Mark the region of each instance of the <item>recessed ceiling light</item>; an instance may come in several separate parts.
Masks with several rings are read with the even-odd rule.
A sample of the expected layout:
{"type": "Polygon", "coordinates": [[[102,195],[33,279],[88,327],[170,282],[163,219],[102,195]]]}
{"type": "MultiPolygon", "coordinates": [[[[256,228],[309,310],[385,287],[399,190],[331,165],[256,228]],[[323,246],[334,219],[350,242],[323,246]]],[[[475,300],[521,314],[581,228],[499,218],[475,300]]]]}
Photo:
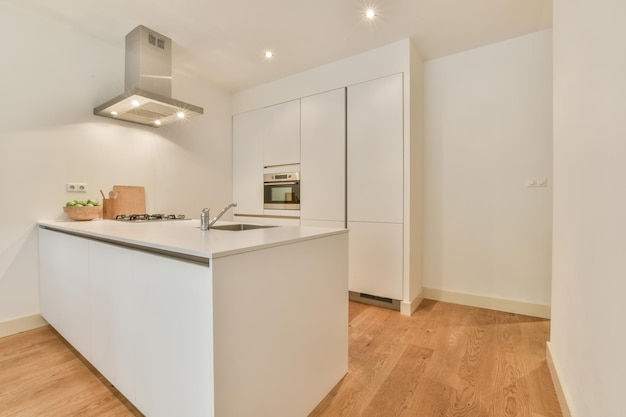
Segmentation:
{"type": "Polygon", "coordinates": [[[373,19],[376,15],[375,11],[374,10],[370,8],[365,11],[365,16],[369,19],[373,19]]]}
{"type": "Polygon", "coordinates": [[[161,124],[161,121],[159,120],[155,120],[154,124],[158,126],[162,125],[161,124]]]}
{"type": "Polygon", "coordinates": [[[134,107],[138,107],[140,104],[138,100],[133,100],[131,103],[132,106],[134,107]]]}
{"type": "Polygon", "coordinates": [[[272,58],[274,56],[273,52],[268,50],[269,51],[266,51],[264,55],[268,59],[272,58]]]}
{"type": "Polygon", "coordinates": [[[185,118],[185,113],[183,111],[179,111],[177,114],[177,116],[180,120],[181,119],[185,118]]]}

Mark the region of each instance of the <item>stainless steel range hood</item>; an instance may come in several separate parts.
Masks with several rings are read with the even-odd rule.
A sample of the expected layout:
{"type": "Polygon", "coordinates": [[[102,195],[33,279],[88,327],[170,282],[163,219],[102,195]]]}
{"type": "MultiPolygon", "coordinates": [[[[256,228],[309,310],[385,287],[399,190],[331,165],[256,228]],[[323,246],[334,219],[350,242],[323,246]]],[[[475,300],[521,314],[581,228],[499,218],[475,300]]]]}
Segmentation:
{"type": "Polygon", "coordinates": [[[180,120],[203,114],[203,108],[171,98],[171,48],[172,44],[170,39],[143,26],[138,26],[126,36],[125,65],[125,93],[110,100],[94,109],[94,114],[97,115],[155,127],[171,124],[180,120]]]}

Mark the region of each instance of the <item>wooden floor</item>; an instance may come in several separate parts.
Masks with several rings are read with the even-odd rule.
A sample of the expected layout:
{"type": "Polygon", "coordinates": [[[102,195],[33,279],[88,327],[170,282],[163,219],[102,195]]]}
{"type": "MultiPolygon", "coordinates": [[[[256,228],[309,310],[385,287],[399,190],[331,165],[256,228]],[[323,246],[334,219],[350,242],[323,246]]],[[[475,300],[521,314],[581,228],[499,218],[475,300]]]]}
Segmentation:
{"type": "MultiPolygon", "coordinates": [[[[549,320],[425,300],[412,317],[405,317],[394,311],[350,302],[349,354],[349,373],[308,417],[514,417],[543,417],[562,416],[545,360],[545,344],[549,335],[549,320]]],[[[0,339],[0,417],[119,416],[142,416],[50,327],[44,327],[0,339]]]]}
{"type": "Polygon", "coordinates": [[[513,417],[543,417],[562,416],[545,358],[550,322],[542,319],[433,301],[425,300],[411,317],[402,316],[395,312],[354,303],[350,305],[349,358],[349,373],[308,417],[513,417]]]}

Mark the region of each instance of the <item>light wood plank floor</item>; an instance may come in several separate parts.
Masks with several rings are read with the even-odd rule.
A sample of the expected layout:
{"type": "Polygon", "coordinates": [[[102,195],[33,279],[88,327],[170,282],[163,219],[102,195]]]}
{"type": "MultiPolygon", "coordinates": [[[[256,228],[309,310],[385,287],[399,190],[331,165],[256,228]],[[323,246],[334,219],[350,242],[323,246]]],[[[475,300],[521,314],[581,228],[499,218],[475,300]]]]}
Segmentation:
{"type": "MultiPolygon", "coordinates": [[[[549,335],[549,320],[425,300],[413,316],[405,317],[394,311],[350,302],[349,357],[349,373],[308,417],[562,417],[545,359],[545,344],[549,335]]],[[[49,326],[0,339],[0,417],[110,416],[114,417],[141,416],[139,412],[103,378],[49,326]]]]}
{"type": "Polygon", "coordinates": [[[349,373],[318,406],[308,417],[551,417],[562,416],[545,358],[550,322],[542,319],[428,300],[424,300],[412,317],[401,316],[396,312],[355,303],[350,305],[349,354],[349,373]]]}

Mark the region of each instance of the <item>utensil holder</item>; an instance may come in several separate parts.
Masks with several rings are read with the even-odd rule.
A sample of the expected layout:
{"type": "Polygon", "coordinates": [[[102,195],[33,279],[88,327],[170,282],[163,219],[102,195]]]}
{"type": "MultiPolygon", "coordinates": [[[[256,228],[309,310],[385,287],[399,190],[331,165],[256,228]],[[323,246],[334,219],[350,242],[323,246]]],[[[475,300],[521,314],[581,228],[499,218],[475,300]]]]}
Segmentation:
{"type": "Polygon", "coordinates": [[[117,199],[113,199],[109,198],[110,199],[104,199],[103,202],[103,216],[102,214],[103,219],[115,219],[115,218],[119,213],[118,212],[118,208],[117,199]]]}

